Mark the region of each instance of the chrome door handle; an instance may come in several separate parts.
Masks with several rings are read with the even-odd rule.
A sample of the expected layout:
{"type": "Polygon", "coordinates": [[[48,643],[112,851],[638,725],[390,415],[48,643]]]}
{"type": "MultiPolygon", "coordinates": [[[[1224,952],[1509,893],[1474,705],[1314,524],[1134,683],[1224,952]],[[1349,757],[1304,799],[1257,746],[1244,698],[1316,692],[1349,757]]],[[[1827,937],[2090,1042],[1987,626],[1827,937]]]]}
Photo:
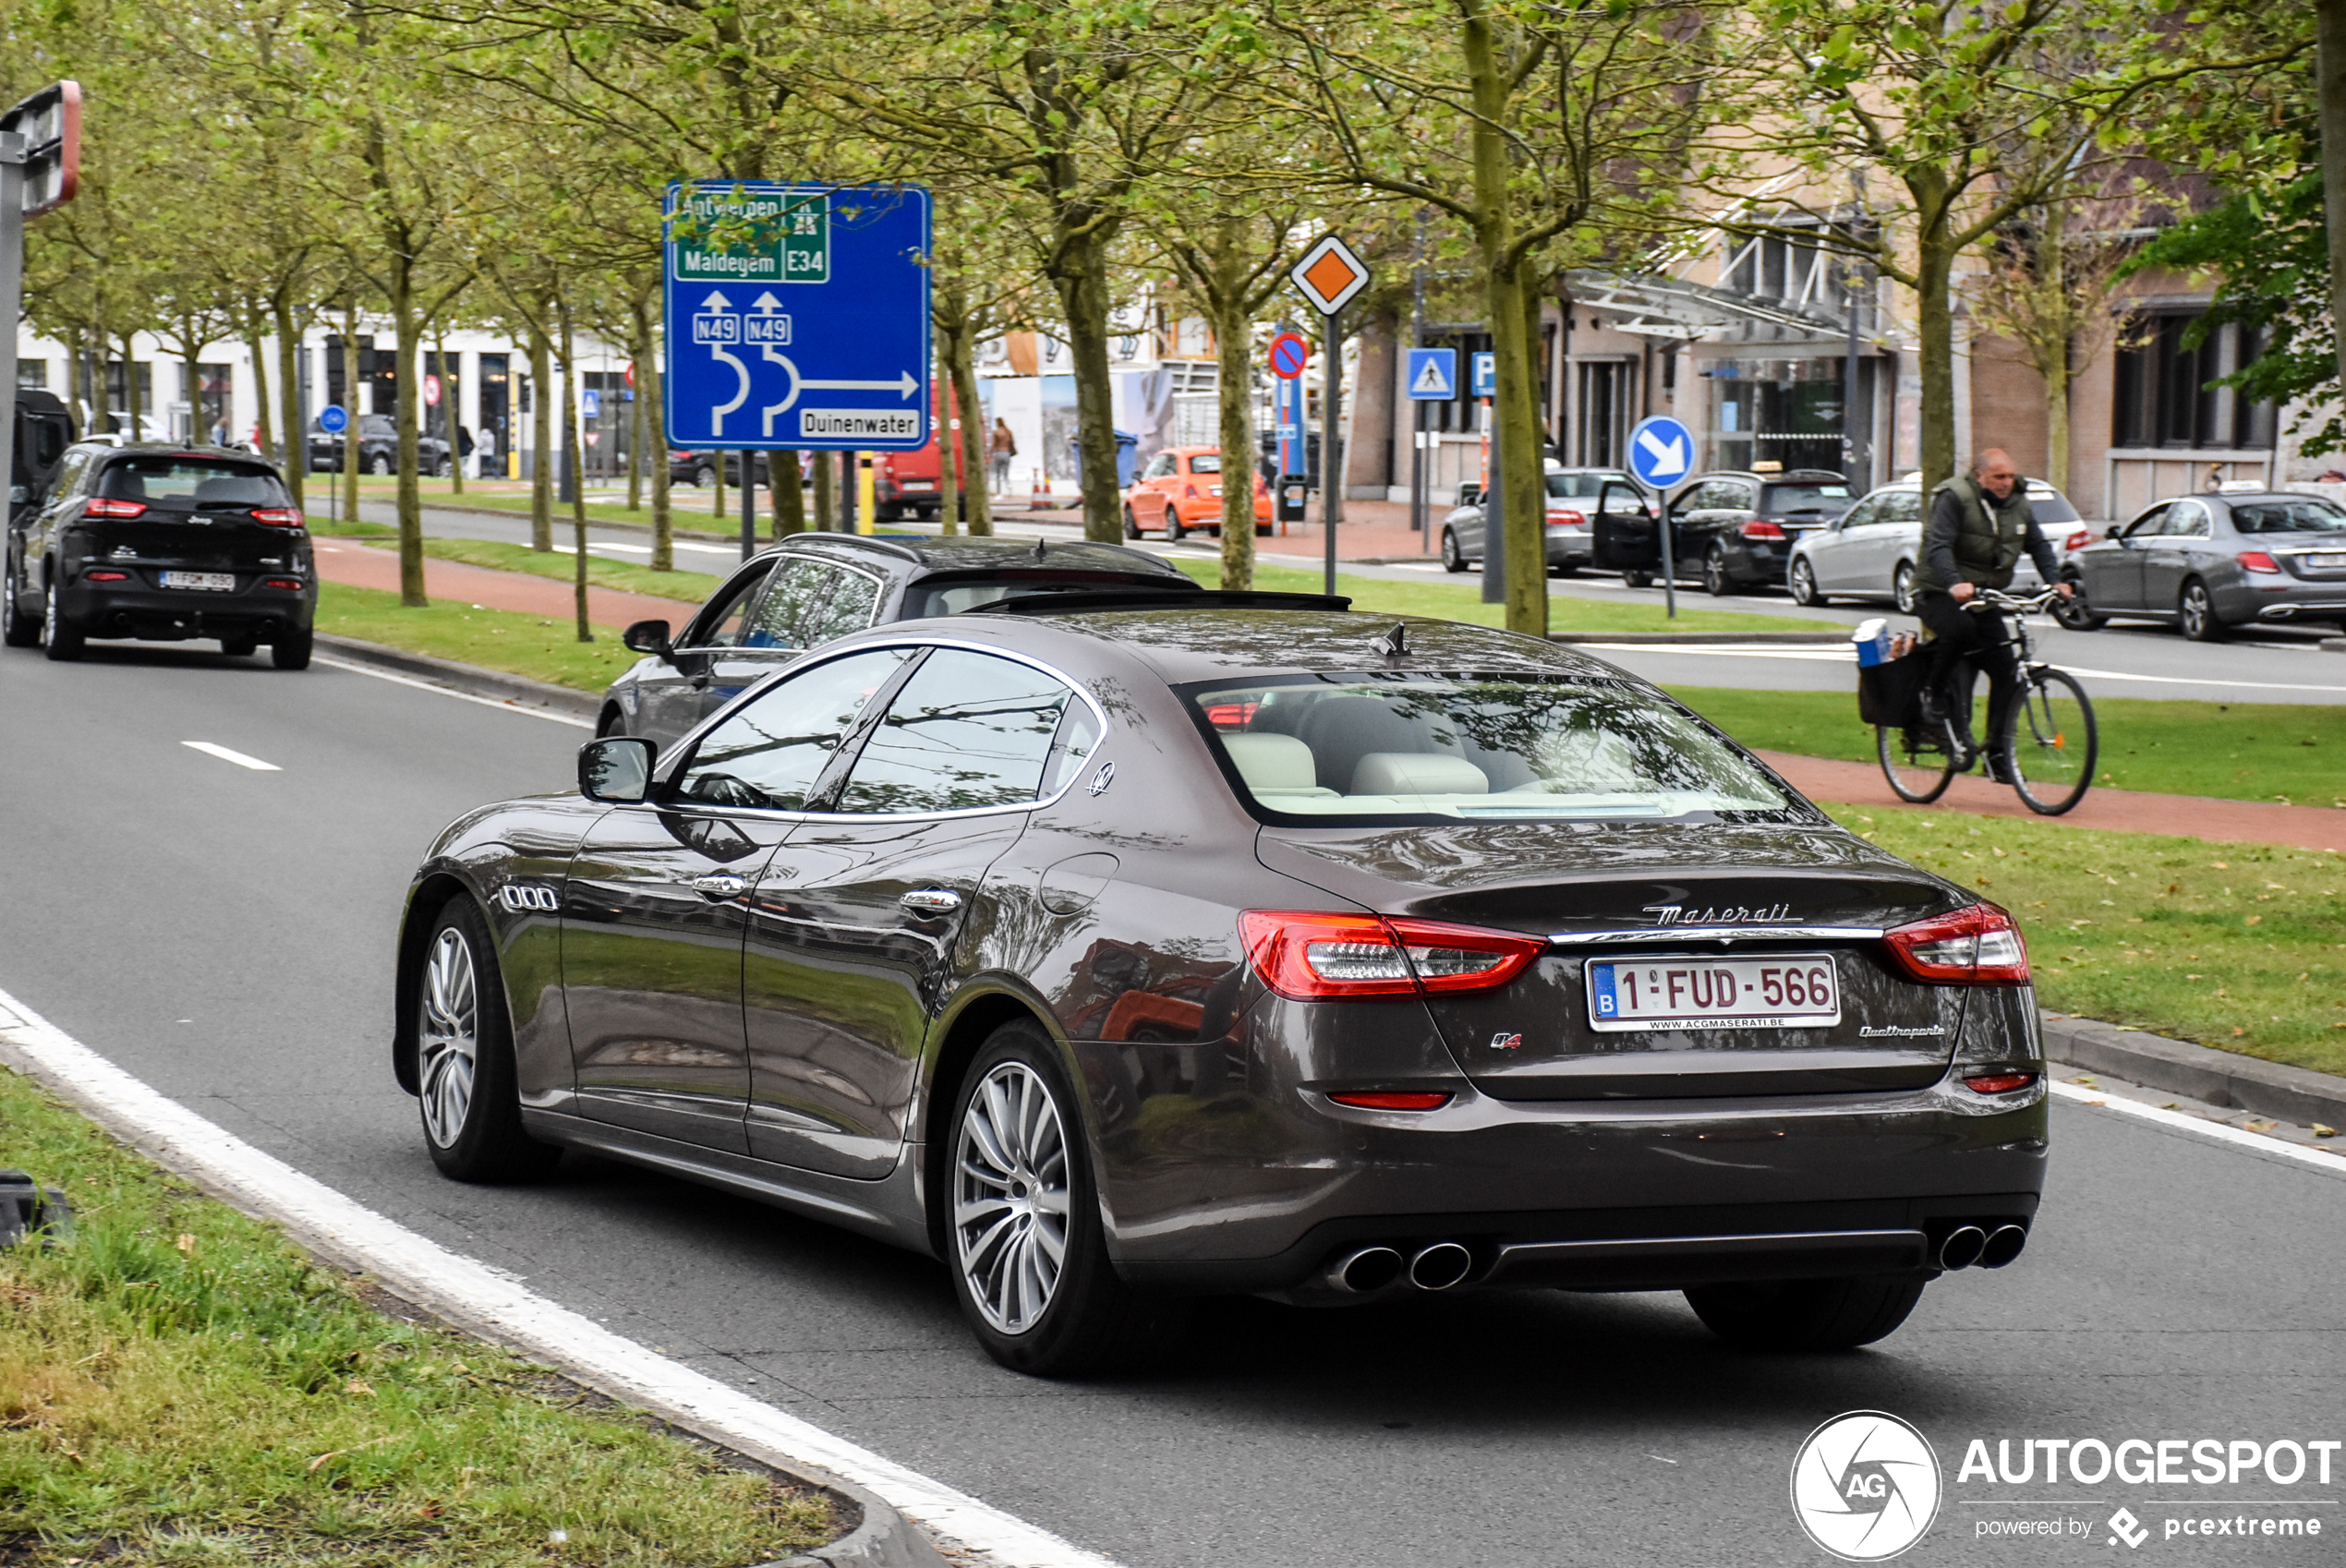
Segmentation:
{"type": "Polygon", "coordinates": [[[928,888],[909,891],[900,896],[900,906],[917,914],[938,915],[952,912],[961,907],[962,899],[959,893],[947,889],[928,888]]]}
{"type": "Polygon", "coordinates": [[[745,890],[748,885],[744,877],[737,874],[721,873],[697,875],[686,880],[687,885],[704,893],[721,896],[729,898],[738,896],[745,890]]]}

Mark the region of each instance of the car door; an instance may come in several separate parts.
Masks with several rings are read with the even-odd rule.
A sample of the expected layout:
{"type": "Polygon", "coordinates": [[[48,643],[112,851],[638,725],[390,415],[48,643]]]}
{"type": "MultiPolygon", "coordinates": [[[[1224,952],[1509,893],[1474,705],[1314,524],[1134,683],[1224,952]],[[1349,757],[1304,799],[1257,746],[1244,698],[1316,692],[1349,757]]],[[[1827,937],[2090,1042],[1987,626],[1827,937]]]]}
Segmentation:
{"type": "Polygon", "coordinates": [[[633,733],[653,740],[661,748],[671,747],[714,708],[707,700],[716,680],[716,659],[738,645],[748,630],[750,612],[777,560],[769,557],[747,562],[692,617],[668,653],[636,681],[637,706],[630,727],[633,733]]]}
{"type": "Polygon", "coordinates": [[[1058,677],[1025,662],[967,648],[938,647],[906,678],[863,737],[826,813],[801,822],[771,859],[751,912],[744,959],[744,1008],[750,1052],[751,1096],[747,1129],[751,1153],[789,1165],[869,1179],[888,1173],[902,1146],[928,1025],[953,975],[955,950],[989,867],[1018,838],[1050,774],[1068,779],[1103,734],[1097,712],[1058,677]]]}
{"type": "Polygon", "coordinates": [[[2209,509],[2200,501],[2186,498],[2171,502],[2156,536],[2146,538],[2135,551],[2141,574],[2141,605],[2146,610],[2177,613],[2183,581],[2207,568],[2203,557],[2211,549],[2213,528],[2209,509]]]}
{"type": "Polygon", "coordinates": [[[2078,553],[2077,562],[2087,602],[2098,609],[2135,611],[2144,609],[2142,559],[2162,530],[2171,503],[2162,502],[2146,509],[2122,529],[2118,538],[2099,542],[2078,553]]]}
{"type": "Polygon", "coordinates": [[[1654,573],[1660,569],[1660,546],[1655,510],[1643,492],[1628,481],[1610,478],[1600,488],[1592,526],[1594,565],[1598,570],[1654,573]]]}
{"type": "Polygon", "coordinates": [[[1879,513],[1882,497],[1866,497],[1839,517],[1830,520],[1804,543],[1803,555],[1820,592],[1857,591],[1861,583],[1860,568],[1867,542],[1867,532],[1879,513]]]}
{"type": "Polygon", "coordinates": [[[1859,554],[1857,591],[1894,597],[1894,575],[1901,561],[1920,564],[1925,508],[1921,491],[1901,488],[1884,494],[1859,554]]]}
{"type": "Polygon", "coordinates": [[[1710,479],[1683,493],[1673,508],[1673,543],[1675,573],[1681,578],[1699,574],[1702,560],[1713,539],[1727,526],[1727,522],[1746,501],[1748,488],[1731,480],[1710,479]]]}
{"type": "Polygon", "coordinates": [[[750,1077],[742,1007],[742,946],[750,899],[772,850],[789,834],[805,798],[867,705],[902,669],[908,650],[886,648],[825,662],[773,687],[710,730],[651,801],[612,808],[589,829],[573,859],[563,900],[562,971],[581,1116],[696,1145],[744,1153],[750,1077]]]}

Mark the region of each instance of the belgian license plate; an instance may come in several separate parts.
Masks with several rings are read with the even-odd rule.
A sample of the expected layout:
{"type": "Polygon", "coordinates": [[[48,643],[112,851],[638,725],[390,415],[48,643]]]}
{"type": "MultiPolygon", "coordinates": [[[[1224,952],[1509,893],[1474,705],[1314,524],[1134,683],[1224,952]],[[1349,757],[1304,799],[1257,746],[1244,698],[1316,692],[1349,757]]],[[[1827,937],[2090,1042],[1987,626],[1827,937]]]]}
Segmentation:
{"type": "Polygon", "coordinates": [[[918,480],[907,480],[902,482],[901,488],[906,491],[927,491],[936,488],[934,482],[918,480]]]}
{"type": "Polygon", "coordinates": [[[1591,1028],[1599,1031],[1619,1031],[1694,1026],[1772,1029],[1820,1027],[1838,1023],[1841,1014],[1836,969],[1832,956],[1813,954],[1719,959],[1681,957],[1590,962],[1585,970],[1591,1028]]]}
{"type": "Polygon", "coordinates": [[[2346,553],[2333,552],[2314,552],[2304,558],[2308,567],[2315,569],[2332,569],[2346,568],[2346,553]]]}
{"type": "Polygon", "coordinates": [[[164,571],[159,576],[163,587],[218,591],[233,591],[236,586],[236,579],[233,573],[178,571],[164,571]]]}

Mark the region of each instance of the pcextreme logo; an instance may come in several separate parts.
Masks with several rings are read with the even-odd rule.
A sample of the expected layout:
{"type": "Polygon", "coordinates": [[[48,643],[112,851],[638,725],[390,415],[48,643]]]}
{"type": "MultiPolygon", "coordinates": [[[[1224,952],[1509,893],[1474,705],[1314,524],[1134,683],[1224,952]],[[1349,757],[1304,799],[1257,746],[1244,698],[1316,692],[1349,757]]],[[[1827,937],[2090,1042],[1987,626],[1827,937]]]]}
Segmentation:
{"type": "Polygon", "coordinates": [[[1797,1450],[1791,1473],[1791,1502],[1803,1529],[1819,1547],[1844,1562],[1871,1562],[1895,1558],[1921,1538],[1935,1518],[1941,1498],[1941,1475],[1933,1449],[1916,1428],[1896,1417],[1872,1410],[1837,1416],[1813,1430],[1797,1450]]]}

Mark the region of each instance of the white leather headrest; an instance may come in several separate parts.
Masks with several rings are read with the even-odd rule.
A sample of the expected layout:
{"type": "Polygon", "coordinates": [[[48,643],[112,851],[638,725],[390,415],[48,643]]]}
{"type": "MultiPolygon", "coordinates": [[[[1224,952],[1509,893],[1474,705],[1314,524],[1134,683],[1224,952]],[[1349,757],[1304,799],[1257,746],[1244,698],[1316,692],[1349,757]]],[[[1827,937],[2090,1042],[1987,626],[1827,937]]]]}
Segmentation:
{"type": "Polygon", "coordinates": [[[1463,758],[1447,754],[1380,752],[1364,754],[1357,764],[1349,793],[1356,795],[1434,795],[1483,794],[1489,792],[1489,780],[1482,771],[1463,758]]]}
{"type": "Polygon", "coordinates": [[[1314,759],[1308,746],[1296,737],[1274,732],[1225,734],[1221,742],[1248,788],[1256,793],[1312,789],[1317,785],[1314,759]]]}

